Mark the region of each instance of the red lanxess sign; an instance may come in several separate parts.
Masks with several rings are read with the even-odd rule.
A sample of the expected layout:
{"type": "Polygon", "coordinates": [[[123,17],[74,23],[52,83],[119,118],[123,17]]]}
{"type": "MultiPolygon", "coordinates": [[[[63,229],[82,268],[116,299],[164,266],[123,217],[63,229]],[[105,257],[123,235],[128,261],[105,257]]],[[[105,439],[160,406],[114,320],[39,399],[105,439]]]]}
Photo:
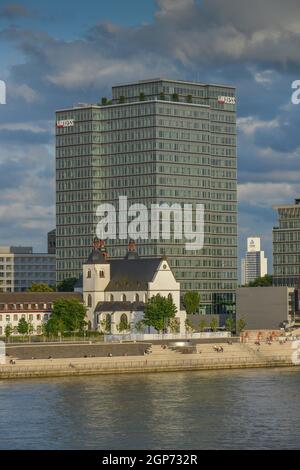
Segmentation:
{"type": "Polygon", "coordinates": [[[72,127],[74,126],[74,119],[70,119],[68,120],[63,120],[57,121],[56,126],[57,128],[61,128],[72,127]]]}

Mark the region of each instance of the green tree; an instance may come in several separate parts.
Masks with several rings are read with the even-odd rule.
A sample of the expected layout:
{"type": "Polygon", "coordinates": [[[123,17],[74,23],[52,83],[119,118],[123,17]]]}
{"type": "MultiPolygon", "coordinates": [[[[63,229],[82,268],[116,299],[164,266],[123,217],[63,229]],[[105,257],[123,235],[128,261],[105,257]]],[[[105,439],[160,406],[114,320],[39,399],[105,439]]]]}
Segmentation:
{"type": "Polygon", "coordinates": [[[33,283],[29,289],[28,288],[28,292],[51,292],[55,291],[55,289],[54,287],[49,285],[45,283],[33,283]]]}
{"type": "Polygon", "coordinates": [[[193,333],[194,329],[193,325],[189,319],[186,319],[185,324],[186,329],[188,333],[193,333]]]}
{"type": "Polygon", "coordinates": [[[172,96],[172,100],[178,102],[179,101],[179,97],[178,93],[173,93],[172,96]]]}
{"type": "Polygon", "coordinates": [[[162,92],[160,92],[159,97],[160,100],[165,100],[165,94],[162,90],[162,92]]]}
{"type": "Polygon", "coordinates": [[[72,278],[68,278],[60,282],[57,286],[57,290],[60,292],[70,292],[74,291],[75,285],[78,280],[76,277],[70,277],[72,278]]]}
{"type": "Polygon", "coordinates": [[[200,332],[203,332],[205,328],[207,328],[208,325],[205,319],[201,319],[199,325],[200,332]]]}
{"type": "Polygon", "coordinates": [[[186,310],[187,314],[194,314],[196,313],[199,306],[200,300],[200,296],[198,292],[194,291],[189,291],[184,294],[183,301],[184,306],[186,310]]]}
{"type": "Polygon", "coordinates": [[[34,327],[31,321],[29,321],[28,324],[28,329],[27,333],[29,336],[30,337],[34,332],[34,327]]]}
{"type": "Polygon", "coordinates": [[[29,326],[27,321],[23,317],[19,320],[17,328],[18,333],[22,335],[24,340],[24,336],[28,334],[28,332],[29,326]]]}
{"type": "Polygon", "coordinates": [[[119,104],[121,104],[125,103],[125,96],[121,95],[119,98],[119,104]]]}
{"type": "Polygon", "coordinates": [[[145,96],[144,92],[140,92],[139,96],[139,100],[141,101],[145,101],[146,97],[145,99],[145,96]]]}
{"type": "Polygon", "coordinates": [[[187,103],[192,103],[192,95],[190,94],[188,95],[187,96],[187,103]]]}
{"type": "Polygon", "coordinates": [[[86,308],[79,300],[75,299],[59,299],[54,302],[51,317],[47,323],[46,330],[48,334],[56,335],[59,333],[63,335],[66,332],[83,332],[86,325],[85,316],[86,318],[86,308]]]}
{"type": "Polygon", "coordinates": [[[137,332],[138,333],[143,333],[145,329],[145,325],[143,321],[144,320],[139,320],[135,325],[135,329],[137,332]]]}
{"type": "Polygon", "coordinates": [[[107,97],[102,97],[101,100],[101,105],[106,106],[108,104],[108,100],[107,97]]]}
{"type": "Polygon", "coordinates": [[[246,320],[245,322],[244,318],[240,318],[237,323],[237,328],[238,332],[243,332],[246,327],[246,320]]]}
{"type": "Polygon", "coordinates": [[[100,323],[101,328],[103,333],[110,334],[111,332],[111,320],[110,316],[108,317],[107,317],[103,320],[100,323]]]}
{"type": "Polygon", "coordinates": [[[213,318],[210,323],[210,328],[213,329],[211,330],[215,332],[216,331],[218,326],[218,322],[216,318],[213,318]]]}
{"type": "Polygon", "coordinates": [[[159,294],[156,295],[148,300],[145,306],[144,315],[143,321],[145,325],[154,327],[156,331],[161,332],[166,332],[167,328],[170,323],[170,319],[175,317],[177,310],[176,306],[174,304],[172,299],[164,297],[159,294]]]}
{"type": "Polygon", "coordinates": [[[170,318],[169,324],[171,332],[175,334],[181,333],[180,332],[180,323],[178,319],[176,318],[170,318]]]}
{"type": "Polygon", "coordinates": [[[268,274],[267,274],[263,277],[259,277],[252,281],[248,284],[248,287],[261,287],[272,286],[273,280],[273,276],[268,274]]]}
{"type": "Polygon", "coordinates": [[[10,323],[6,325],[5,330],[5,336],[7,341],[8,343],[8,341],[11,336],[13,332],[13,328],[11,324],[10,323]]]}
{"type": "Polygon", "coordinates": [[[229,315],[225,322],[225,324],[226,330],[232,333],[234,332],[235,328],[235,321],[232,315],[229,315]]]}
{"type": "Polygon", "coordinates": [[[125,319],[122,314],[121,319],[119,325],[117,325],[117,330],[120,332],[129,331],[130,329],[130,325],[128,321],[127,317],[126,315],[126,319],[125,319]]]}

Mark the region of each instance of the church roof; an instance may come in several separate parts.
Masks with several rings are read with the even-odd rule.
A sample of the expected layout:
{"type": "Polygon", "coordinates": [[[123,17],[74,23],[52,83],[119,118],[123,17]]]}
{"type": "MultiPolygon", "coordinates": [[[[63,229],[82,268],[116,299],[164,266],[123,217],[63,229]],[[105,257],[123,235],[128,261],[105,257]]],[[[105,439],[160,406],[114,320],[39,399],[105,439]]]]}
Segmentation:
{"type": "Polygon", "coordinates": [[[103,302],[99,302],[96,307],[95,312],[98,313],[105,312],[126,311],[143,311],[145,306],[146,305],[142,302],[132,302],[112,301],[107,301],[103,302]]]}
{"type": "Polygon", "coordinates": [[[157,270],[161,262],[161,258],[143,258],[131,259],[126,258],[120,260],[116,259],[112,259],[109,261],[110,265],[110,281],[105,290],[106,292],[115,291],[143,291],[148,289],[148,283],[152,281],[157,270]]]}

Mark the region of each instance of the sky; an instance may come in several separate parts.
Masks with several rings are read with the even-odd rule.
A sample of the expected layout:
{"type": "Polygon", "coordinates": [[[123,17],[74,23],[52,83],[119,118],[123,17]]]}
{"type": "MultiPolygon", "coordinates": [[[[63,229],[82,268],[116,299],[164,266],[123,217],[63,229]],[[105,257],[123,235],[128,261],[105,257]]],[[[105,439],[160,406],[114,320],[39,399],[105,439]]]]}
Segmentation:
{"type": "Polygon", "coordinates": [[[71,0],[42,1],[30,0],[13,2],[0,0],[0,80],[5,80],[7,87],[7,105],[0,105],[0,245],[29,245],[40,251],[46,249],[46,233],[55,226],[54,133],[54,110],[82,102],[97,102],[103,96],[110,96],[111,85],[118,83],[156,77],[162,77],[230,84],[237,87],[238,105],[238,187],[239,209],[239,253],[243,255],[246,245],[246,236],[262,236],[262,245],[271,263],[272,253],[272,228],[276,223],[276,213],[271,206],[275,204],[290,203],[300,195],[300,107],[291,103],[292,81],[300,79],[300,0],[159,0],[86,0],[82,3],[71,0]]]}

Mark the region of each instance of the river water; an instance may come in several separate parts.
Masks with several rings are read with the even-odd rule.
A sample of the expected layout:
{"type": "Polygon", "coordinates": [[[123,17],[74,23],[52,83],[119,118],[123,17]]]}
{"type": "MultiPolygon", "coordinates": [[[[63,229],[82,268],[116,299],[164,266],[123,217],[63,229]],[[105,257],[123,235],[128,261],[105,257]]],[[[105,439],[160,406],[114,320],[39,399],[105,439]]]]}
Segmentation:
{"type": "Polygon", "coordinates": [[[300,449],[300,369],[250,369],[248,370],[192,372],[104,376],[71,378],[0,381],[0,449],[123,449],[300,449]]]}

